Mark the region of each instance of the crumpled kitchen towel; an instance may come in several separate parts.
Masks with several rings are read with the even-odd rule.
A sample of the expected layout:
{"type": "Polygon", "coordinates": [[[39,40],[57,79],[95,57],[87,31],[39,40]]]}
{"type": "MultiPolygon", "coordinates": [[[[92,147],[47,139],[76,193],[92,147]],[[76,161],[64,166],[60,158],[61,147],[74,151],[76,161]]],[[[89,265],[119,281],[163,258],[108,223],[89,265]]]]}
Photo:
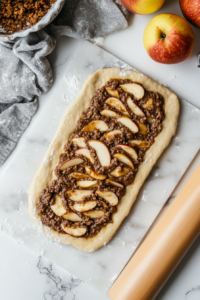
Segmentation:
{"type": "Polygon", "coordinates": [[[128,12],[122,5],[120,0],[66,0],[62,11],[46,31],[42,30],[36,33],[31,33],[26,37],[22,38],[18,38],[12,41],[4,42],[0,41],[0,166],[2,165],[15,146],[21,135],[28,125],[32,117],[36,112],[38,103],[37,96],[47,92],[53,84],[52,71],[46,56],[54,50],[56,40],[47,33],[48,32],[54,36],[65,35],[70,36],[75,38],[90,39],[107,36],[109,34],[123,29],[128,26],[127,20],[128,12]]]}
{"type": "Polygon", "coordinates": [[[48,91],[51,87],[53,83],[52,71],[49,63],[46,57],[55,48],[56,41],[43,30],[36,33],[32,33],[24,38],[18,38],[14,41],[4,42],[0,41],[0,166],[1,166],[15,146],[21,135],[28,125],[32,117],[37,110],[38,102],[37,96],[48,91]]]}
{"type": "Polygon", "coordinates": [[[119,0],[66,0],[63,8],[60,13],[50,26],[50,30],[52,34],[56,36],[60,36],[64,35],[80,39],[90,39],[107,36],[112,33],[123,29],[127,27],[128,25],[127,19],[129,15],[129,13],[124,7],[119,0]]]}

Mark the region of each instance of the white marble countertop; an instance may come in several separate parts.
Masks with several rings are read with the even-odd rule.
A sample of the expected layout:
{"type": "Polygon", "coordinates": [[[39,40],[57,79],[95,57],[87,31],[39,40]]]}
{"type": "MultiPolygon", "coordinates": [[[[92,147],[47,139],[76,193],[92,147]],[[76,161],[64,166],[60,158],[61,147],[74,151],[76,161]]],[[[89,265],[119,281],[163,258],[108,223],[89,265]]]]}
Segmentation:
{"type": "MultiPolygon", "coordinates": [[[[26,249],[24,245],[17,244],[17,243],[0,231],[0,239],[1,243],[0,252],[0,276],[1,280],[0,291],[1,299],[10,300],[14,299],[26,300],[30,299],[47,300],[69,300],[73,299],[77,300],[92,299],[102,300],[111,299],[107,296],[104,296],[79,280],[71,277],[68,273],[64,271],[44,258],[42,254],[38,256],[26,249]]],[[[101,47],[150,76],[166,84],[179,95],[188,101],[200,108],[199,85],[200,75],[200,71],[197,67],[197,53],[200,52],[200,32],[194,28],[195,38],[195,48],[191,57],[186,61],[178,65],[161,65],[154,62],[149,58],[144,49],[142,41],[143,32],[146,25],[153,15],[147,16],[139,16],[135,15],[130,20],[130,26],[125,30],[108,37],[104,40],[100,38],[101,47]]],[[[182,299],[196,300],[200,299],[200,237],[190,250],[180,265],[157,297],[157,299],[173,300],[182,299]]],[[[67,63],[70,54],[75,52],[81,42],[73,40],[69,38],[63,37],[58,40],[58,44],[56,49],[50,58],[52,66],[54,70],[60,65],[67,63]]],[[[178,1],[168,0],[163,8],[160,12],[173,12],[181,15],[178,5],[178,1]]],[[[197,164],[200,163],[200,154],[198,154],[183,179],[181,185],[183,184],[197,164]]],[[[2,176],[9,166],[10,162],[15,154],[18,150],[18,145],[0,171],[0,176],[2,176]]],[[[40,101],[39,115],[40,110],[43,105],[42,101],[47,101],[47,96],[40,101]]]]}

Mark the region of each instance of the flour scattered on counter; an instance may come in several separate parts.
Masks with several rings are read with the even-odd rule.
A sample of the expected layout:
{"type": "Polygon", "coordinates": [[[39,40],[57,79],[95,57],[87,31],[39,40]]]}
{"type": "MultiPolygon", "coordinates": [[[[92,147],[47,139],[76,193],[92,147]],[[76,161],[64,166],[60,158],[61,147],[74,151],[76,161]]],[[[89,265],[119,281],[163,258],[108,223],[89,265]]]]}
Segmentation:
{"type": "Polygon", "coordinates": [[[103,37],[97,37],[99,38],[94,38],[94,40],[93,40],[95,44],[99,46],[103,46],[104,42],[105,42],[105,38],[103,37]]]}
{"type": "Polygon", "coordinates": [[[12,237],[14,234],[13,226],[10,224],[9,223],[7,219],[5,218],[6,219],[1,219],[0,222],[0,230],[4,233],[12,237]]]}
{"type": "Polygon", "coordinates": [[[66,102],[71,102],[76,97],[80,90],[80,79],[75,75],[69,74],[64,76],[64,80],[61,84],[62,88],[64,94],[63,97],[66,102]],[[66,92],[67,90],[67,94],[66,96],[66,92]]]}

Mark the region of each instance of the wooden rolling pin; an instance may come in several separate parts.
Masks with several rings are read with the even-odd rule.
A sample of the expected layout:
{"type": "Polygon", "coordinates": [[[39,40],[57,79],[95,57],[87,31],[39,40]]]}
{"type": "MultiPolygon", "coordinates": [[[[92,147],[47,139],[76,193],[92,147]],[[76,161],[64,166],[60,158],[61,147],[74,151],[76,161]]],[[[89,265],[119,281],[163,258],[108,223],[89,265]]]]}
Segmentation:
{"type": "Polygon", "coordinates": [[[200,233],[200,164],[170,206],[155,226],[121,273],[107,294],[114,300],[150,300],[154,299],[174,270],[191,246],[200,233]]]}

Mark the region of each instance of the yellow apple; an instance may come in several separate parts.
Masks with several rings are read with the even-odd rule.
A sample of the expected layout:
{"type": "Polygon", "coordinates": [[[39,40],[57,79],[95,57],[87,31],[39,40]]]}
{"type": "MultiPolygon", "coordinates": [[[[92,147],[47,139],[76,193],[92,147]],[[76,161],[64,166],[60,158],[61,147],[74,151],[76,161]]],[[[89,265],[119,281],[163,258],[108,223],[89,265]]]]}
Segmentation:
{"type": "Polygon", "coordinates": [[[166,0],[121,0],[122,4],[130,11],[133,13],[138,14],[150,14],[155,12],[160,9],[163,5],[165,1],[166,0]]]}
{"type": "Polygon", "coordinates": [[[154,17],[148,24],[144,32],[143,40],[145,48],[150,57],[157,62],[166,64],[170,64],[179,63],[183,61],[188,58],[191,54],[194,46],[194,35],[191,27],[187,21],[183,18],[177,15],[173,14],[161,14],[154,17]]]}

